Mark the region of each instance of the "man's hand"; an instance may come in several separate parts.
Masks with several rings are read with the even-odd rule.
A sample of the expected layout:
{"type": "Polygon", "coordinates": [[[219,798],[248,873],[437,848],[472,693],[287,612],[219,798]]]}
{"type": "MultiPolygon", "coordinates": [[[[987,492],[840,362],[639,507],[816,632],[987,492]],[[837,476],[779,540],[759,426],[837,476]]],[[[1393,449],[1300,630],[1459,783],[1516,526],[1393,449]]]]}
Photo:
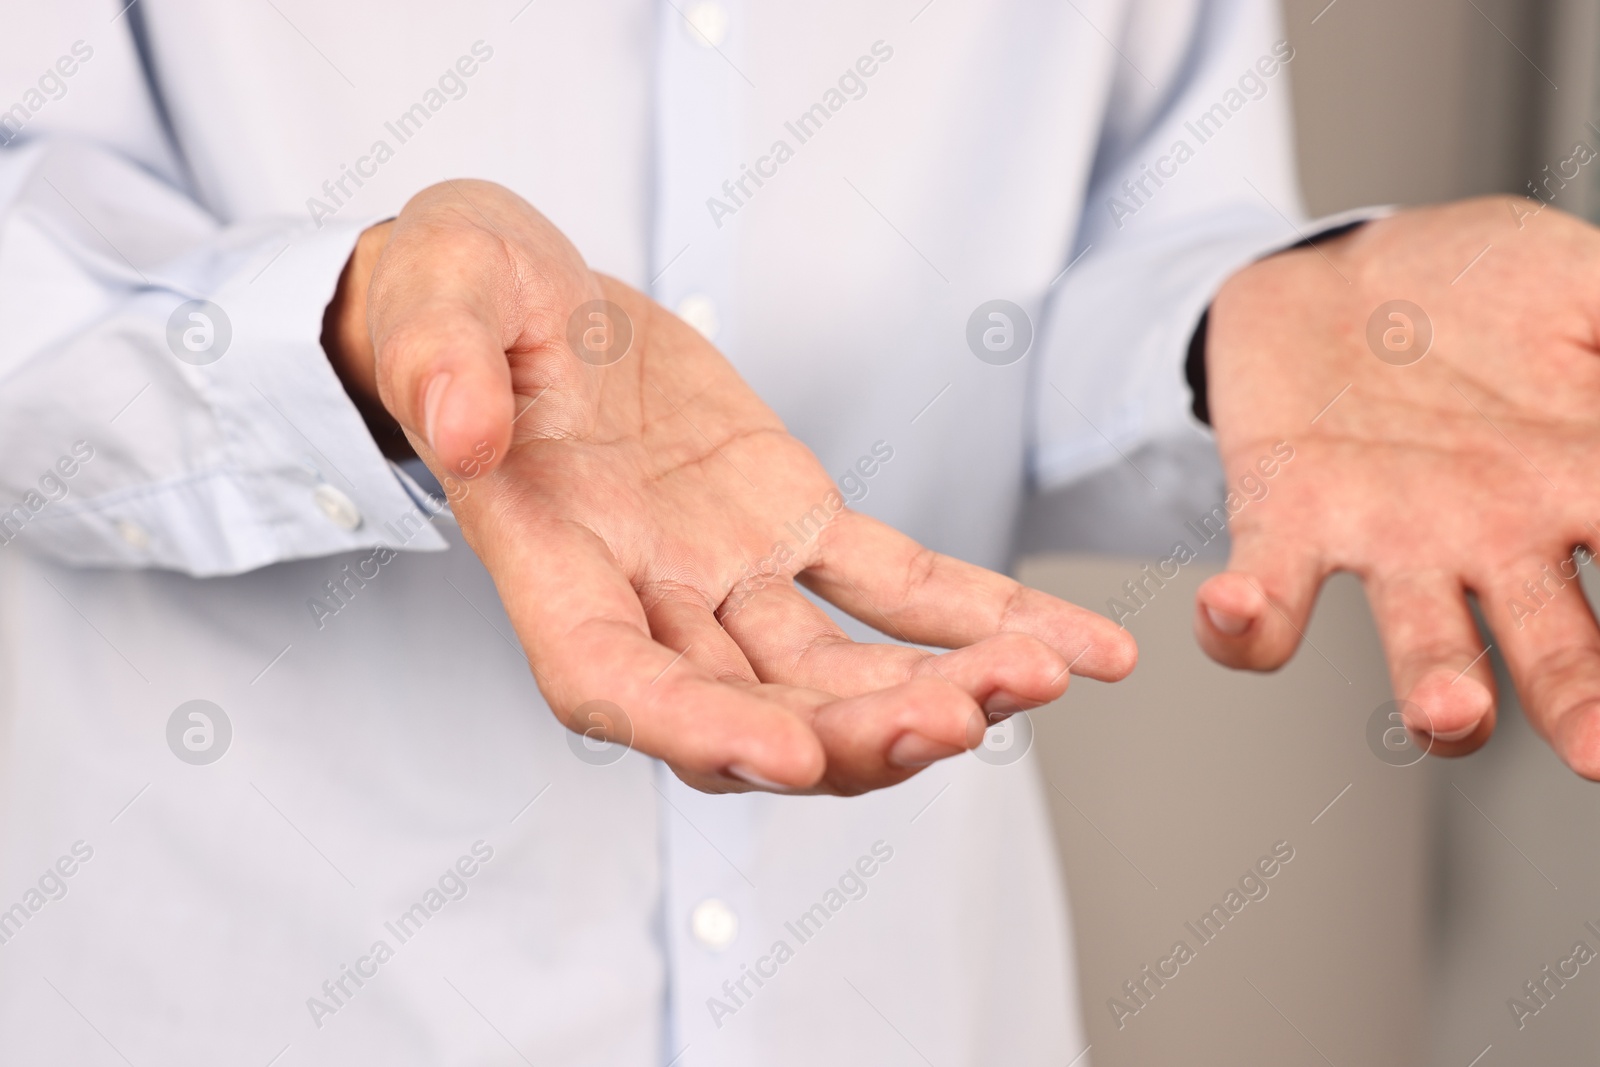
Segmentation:
{"type": "Polygon", "coordinates": [[[1464,594],[1474,592],[1535,727],[1578,774],[1600,780],[1600,633],[1575,576],[1600,536],[1600,231],[1536,202],[1496,198],[1401,213],[1325,243],[1271,257],[1237,274],[1217,297],[1211,317],[1208,353],[1211,411],[1224,461],[1233,484],[1280,440],[1295,450],[1262,500],[1246,504],[1232,522],[1234,545],[1229,570],[1201,586],[1196,616],[1197,637],[1213,658],[1232,666],[1274,670],[1295,651],[1322,579],[1333,570],[1352,570],[1364,580],[1408,725],[1446,755],[1469,753],[1484,743],[1494,727],[1494,682],[1464,594]]]}
{"type": "Polygon", "coordinates": [[[989,716],[1036,706],[1062,694],[1070,672],[1119,679],[1134,666],[1133,641],[1106,619],[930,550],[845,506],[827,473],[699,334],[639,293],[588,270],[577,251],[532,206],[495,184],[456,181],[425,190],[392,223],[370,231],[346,273],[325,334],[332,358],[352,394],[382,403],[441,481],[464,487],[451,497],[462,531],[493,577],[543,693],[559,718],[578,731],[595,729],[668,762],[683,779],[703,789],[855,793],[899,782],[929,763],[978,745],[989,716]],[[899,645],[855,644],[795,587],[796,582],[897,639],[958,649],[939,656],[899,645]]]}

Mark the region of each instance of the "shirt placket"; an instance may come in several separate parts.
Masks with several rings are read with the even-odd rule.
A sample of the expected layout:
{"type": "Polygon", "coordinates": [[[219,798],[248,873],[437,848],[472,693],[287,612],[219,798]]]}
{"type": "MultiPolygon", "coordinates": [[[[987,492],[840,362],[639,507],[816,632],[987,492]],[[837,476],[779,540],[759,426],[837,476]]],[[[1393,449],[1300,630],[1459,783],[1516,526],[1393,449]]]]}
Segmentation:
{"type": "MultiPolygon", "coordinates": [[[[741,38],[740,8],[727,0],[663,1],[657,10],[656,99],[654,162],[656,187],[649,292],[731,356],[737,349],[737,322],[732,300],[735,225],[711,212],[709,202],[738,170],[739,121],[746,95],[755,91],[738,67],[741,38]]],[[[661,919],[668,980],[665,1014],[663,1062],[680,1067],[721,1063],[708,1031],[708,1008],[699,992],[719,985],[729,974],[736,977],[756,914],[751,806],[734,797],[707,797],[682,784],[667,767],[656,766],[656,783],[664,802],[660,807],[663,886],[661,919]]]]}

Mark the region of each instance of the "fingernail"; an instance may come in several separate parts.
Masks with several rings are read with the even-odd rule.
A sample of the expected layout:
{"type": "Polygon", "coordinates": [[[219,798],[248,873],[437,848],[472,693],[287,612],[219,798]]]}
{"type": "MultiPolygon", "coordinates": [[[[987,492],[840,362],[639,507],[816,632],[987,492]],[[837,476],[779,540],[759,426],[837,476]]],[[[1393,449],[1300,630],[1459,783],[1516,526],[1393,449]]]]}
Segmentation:
{"type": "Polygon", "coordinates": [[[779,792],[786,791],[789,787],[777,783],[758,774],[741,764],[731,764],[726,769],[726,773],[730,776],[762,789],[779,792]]]}
{"type": "Polygon", "coordinates": [[[929,739],[915,733],[906,733],[896,740],[887,753],[887,761],[890,765],[905,769],[913,769],[925,767],[941,759],[960,754],[964,749],[929,739]]]}
{"type": "Polygon", "coordinates": [[[1208,619],[1217,630],[1228,636],[1238,636],[1244,633],[1249,627],[1252,619],[1226,613],[1207,605],[1205,609],[1208,619]]]}
{"type": "Polygon", "coordinates": [[[434,434],[437,416],[440,404],[446,392],[452,377],[449,373],[442,373],[435,376],[428,385],[424,397],[424,435],[431,449],[438,452],[434,434]]]}
{"type": "Polygon", "coordinates": [[[1486,710],[1464,726],[1452,730],[1434,729],[1430,720],[1423,729],[1432,736],[1436,741],[1451,742],[1462,740],[1473,734],[1480,726],[1487,713],[1486,710]]]}
{"type": "Polygon", "coordinates": [[[1477,679],[1457,675],[1444,682],[1448,671],[1433,671],[1416,690],[1429,689],[1425,699],[1414,690],[1411,699],[1403,702],[1402,713],[1408,728],[1438,741],[1449,742],[1463,740],[1477,731],[1493,706],[1493,693],[1477,679]],[[1457,722],[1470,715],[1470,720],[1452,729],[1440,729],[1435,724],[1435,718],[1457,722]]]}

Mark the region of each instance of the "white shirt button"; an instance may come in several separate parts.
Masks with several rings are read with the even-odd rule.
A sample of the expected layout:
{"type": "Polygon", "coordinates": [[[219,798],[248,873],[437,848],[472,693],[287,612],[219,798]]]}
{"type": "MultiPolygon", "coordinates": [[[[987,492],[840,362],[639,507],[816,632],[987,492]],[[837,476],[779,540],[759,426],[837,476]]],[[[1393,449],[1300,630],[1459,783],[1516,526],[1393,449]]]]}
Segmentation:
{"type": "Polygon", "coordinates": [[[362,516],[354,502],[345,493],[328,483],[321,483],[312,491],[313,499],[321,511],[336,525],[342,529],[352,532],[362,524],[362,516]]]}
{"type": "Polygon", "coordinates": [[[715,341],[720,325],[715,303],[708,295],[696,293],[688,296],[679,304],[676,310],[679,317],[697,330],[708,340],[715,341]]]}
{"type": "Polygon", "coordinates": [[[114,524],[119,535],[128,545],[137,550],[142,550],[148,547],[149,541],[149,534],[141,525],[126,519],[117,519],[114,524]]]}
{"type": "Polygon", "coordinates": [[[723,5],[712,0],[701,0],[688,6],[683,15],[689,24],[686,30],[691,38],[704,47],[719,48],[726,39],[728,28],[728,13],[723,5]]]}
{"type": "Polygon", "coordinates": [[[738,924],[737,916],[727,904],[717,898],[708,898],[698,904],[692,912],[690,922],[691,933],[698,942],[707,948],[719,951],[731,944],[737,934],[738,924]]]}

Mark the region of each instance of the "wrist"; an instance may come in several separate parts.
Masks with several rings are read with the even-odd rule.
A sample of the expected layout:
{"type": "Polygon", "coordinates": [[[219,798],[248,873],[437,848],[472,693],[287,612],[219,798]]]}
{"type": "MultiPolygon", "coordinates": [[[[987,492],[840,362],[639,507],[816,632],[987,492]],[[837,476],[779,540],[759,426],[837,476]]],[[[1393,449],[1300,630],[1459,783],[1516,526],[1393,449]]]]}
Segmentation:
{"type": "Polygon", "coordinates": [[[1230,290],[1247,289],[1258,277],[1271,277],[1271,265],[1282,256],[1311,250],[1321,255],[1336,254],[1355,239],[1356,231],[1376,220],[1359,219],[1336,225],[1302,239],[1294,244],[1256,260],[1237,271],[1224,282],[1210,306],[1202,313],[1192,334],[1186,353],[1184,372],[1191,394],[1191,412],[1198,421],[1209,426],[1212,422],[1210,396],[1211,378],[1208,361],[1213,329],[1213,309],[1229,295],[1230,290]]]}

